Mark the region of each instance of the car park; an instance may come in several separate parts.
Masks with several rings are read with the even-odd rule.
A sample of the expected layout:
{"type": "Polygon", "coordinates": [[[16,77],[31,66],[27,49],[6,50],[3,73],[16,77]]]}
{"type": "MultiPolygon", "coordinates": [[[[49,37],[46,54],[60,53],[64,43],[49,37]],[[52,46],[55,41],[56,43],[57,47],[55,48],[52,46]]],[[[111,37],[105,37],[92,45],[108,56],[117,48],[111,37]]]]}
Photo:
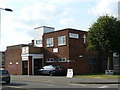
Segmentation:
{"type": "Polygon", "coordinates": [[[8,71],[6,69],[0,68],[0,80],[3,82],[10,83],[10,75],[8,71]]]}
{"type": "Polygon", "coordinates": [[[66,75],[67,70],[65,68],[58,65],[49,65],[45,66],[42,68],[38,70],[38,74],[51,75],[49,76],[58,75],[66,75]]]}

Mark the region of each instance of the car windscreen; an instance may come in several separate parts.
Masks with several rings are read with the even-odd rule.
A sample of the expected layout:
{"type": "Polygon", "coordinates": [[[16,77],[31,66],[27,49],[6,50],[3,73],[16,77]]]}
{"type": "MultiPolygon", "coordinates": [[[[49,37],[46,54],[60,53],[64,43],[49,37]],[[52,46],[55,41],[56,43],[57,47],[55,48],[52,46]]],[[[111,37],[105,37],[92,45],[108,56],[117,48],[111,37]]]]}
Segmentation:
{"type": "Polygon", "coordinates": [[[53,67],[57,69],[65,69],[63,67],[59,66],[55,65],[57,66],[54,65],[53,67]]]}
{"type": "Polygon", "coordinates": [[[50,66],[44,66],[43,69],[46,70],[51,70],[56,69],[54,67],[50,66]]]}

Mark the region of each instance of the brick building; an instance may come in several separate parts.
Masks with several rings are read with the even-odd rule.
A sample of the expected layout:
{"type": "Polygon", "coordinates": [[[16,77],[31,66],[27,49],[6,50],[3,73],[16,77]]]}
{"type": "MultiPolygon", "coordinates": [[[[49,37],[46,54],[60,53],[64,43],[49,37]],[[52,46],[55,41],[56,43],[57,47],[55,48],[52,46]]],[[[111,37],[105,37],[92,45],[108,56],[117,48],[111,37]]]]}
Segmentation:
{"type": "Polygon", "coordinates": [[[60,65],[66,68],[73,68],[74,72],[74,74],[84,74],[97,72],[97,66],[98,54],[94,51],[88,51],[86,48],[87,44],[86,41],[86,37],[87,33],[88,32],[79,30],[71,29],[67,28],[69,29],[65,29],[48,33],[46,33],[43,35],[43,39],[44,55],[44,60],[45,60],[47,65],[50,64],[55,64],[60,65]]]}
{"type": "Polygon", "coordinates": [[[29,74],[29,75],[33,74],[33,75],[38,73],[36,73],[38,69],[45,65],[53,64],[60,65],[66,68],[71,68],[74,70],[74,74],[81,74],[96,73],[98,70],[98,53],[94,51],[87,50],[86,48],[87,44],[86,40],[87,32],[85,31],[67,28],[62,30],[54,31],[54,28],[44,26],[42,27],[35,28],[35,37],[33,41],[32,40],[32,45],[30,44],[26,45],[24,44],[12,46],[7,47],[6,54],[6,69],[8,69],[11,75],[12,74],[29,74]]]}
{"type": "Polygon", "coordinates": [[[3,67],[4,69],[5,65],[5,52],[4,51],[0,51],[0,67],[3,67]]]}
{"type": "Polygon", "coordinates": [[[17,75],[22,74],[27,74],[31,75],[32,74],[36,74],[37,69],[36,66],[38,67],[42,67],[43,63],[43,48],[35,47],[33,45],[21,44],[20,45],[8,46],[6,52],[6,60],[5,67],[10,73],[11,74],[19,74],[17,75]]]}

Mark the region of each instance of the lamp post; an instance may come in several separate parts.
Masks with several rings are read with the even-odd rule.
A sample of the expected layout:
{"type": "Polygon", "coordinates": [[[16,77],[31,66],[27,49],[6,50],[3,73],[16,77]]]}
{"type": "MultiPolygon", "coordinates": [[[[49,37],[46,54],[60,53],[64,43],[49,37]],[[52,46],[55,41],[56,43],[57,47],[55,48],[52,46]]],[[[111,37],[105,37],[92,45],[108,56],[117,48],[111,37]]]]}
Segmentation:
{"type": "MultiPolygon", "coordinates": [[[[12,12],[13,12],[13,10],[8,8],[0,8],[0,47],[1,45],[1,10],[12,12]]],[[[0,48],[1,50],[1,46],[0,48]]]]}

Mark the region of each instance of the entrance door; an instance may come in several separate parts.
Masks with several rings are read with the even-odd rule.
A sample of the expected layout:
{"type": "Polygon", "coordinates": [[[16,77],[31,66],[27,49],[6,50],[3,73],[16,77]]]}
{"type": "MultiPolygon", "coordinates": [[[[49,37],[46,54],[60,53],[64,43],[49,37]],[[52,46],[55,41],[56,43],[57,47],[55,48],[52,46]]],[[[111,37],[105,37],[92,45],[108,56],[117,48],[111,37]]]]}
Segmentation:
{"type": "Polygon", "coordinates": [[[97,71],[97,59],[95,58],[89,58],[88,60],[88,64],[90,64],[91,65],[93,69],[93,73],[96,73],[97,71]]]}
{"type": "Polygon", "coordinates": [[[28,61],[22,61],[22,73],[23,75],[27,75],[28,73],[28,61]]]}
{"type": "Polygon", "coordinates": [[[42,67],[42,59],[34,59],[34,74],[37,75],[38,74],[38,70],[42,67]]]}

